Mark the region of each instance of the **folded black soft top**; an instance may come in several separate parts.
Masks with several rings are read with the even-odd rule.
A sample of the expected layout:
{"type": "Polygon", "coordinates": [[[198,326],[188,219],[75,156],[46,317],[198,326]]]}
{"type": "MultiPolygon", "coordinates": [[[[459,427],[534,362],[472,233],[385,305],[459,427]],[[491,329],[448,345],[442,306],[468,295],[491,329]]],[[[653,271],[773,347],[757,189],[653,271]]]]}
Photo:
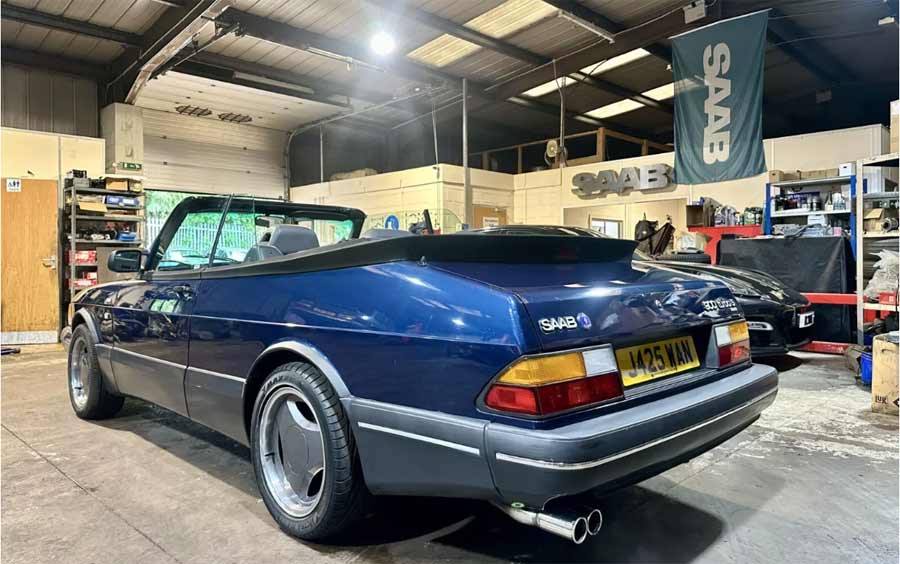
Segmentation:
{"type": "Polygon", "coordinates": [[[635,247],[634,241],[581,237],[468,234],[416,236],[380,239],[352,239],[335,244],[264,261],[215,268],[202,272],[202,278],[221,278],[298,273],[371,265],[399,261],[456,262],[487,262],[516,264],[594,262],[605,262],[630,259],[635,247]]]}

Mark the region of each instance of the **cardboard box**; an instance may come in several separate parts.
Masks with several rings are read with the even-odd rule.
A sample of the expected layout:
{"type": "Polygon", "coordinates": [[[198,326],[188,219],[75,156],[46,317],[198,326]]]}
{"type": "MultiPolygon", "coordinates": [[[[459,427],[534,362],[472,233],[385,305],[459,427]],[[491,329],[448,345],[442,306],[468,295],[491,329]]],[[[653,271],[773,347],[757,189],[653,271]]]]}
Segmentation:
{"type": "Polygon", "coordinates": [[[777,170],[769,170],[769,182],[772,183],[786,181],[797,180],[801,179],[800,175],[800,171],[796,170],[787,171],[777,170]]]}
{"type": "Polygon", "coordinates": [[[106,189],[110,190],[123,191],[129,191],[129,182],[127,179],[113,178],[106,178],[106,189]]]}
{"type": "Polygon", "coordinates": [[[838,168],[832,168],[830,169],[818,169],[814,170],[800,171],[800,178],[804,180],[809,180],[838,177],[840,172],[838,168]]]}
{"type": "Polygon", "coordinates": [[[890,334],[877,335],[873,340],[872,395],[872,412],[896,415],[900,414],[900,400],[898,400],[898,362],[898,343],[890,341],[890,334]]]}
{"type": "Polygon", "coordinates": [[[898,218],[898,210],[895,208],[891,209],[879,208],[874,208],[865,212],[863,224],[863,229],[865,233],[883,232],[882,221],[887,218],[898,218]]]}
{"type": "Polygon", "coordinates": [[[890,110],[890,152],[895,153],[900,152],[900,100],[891,101],[890,110]]]}

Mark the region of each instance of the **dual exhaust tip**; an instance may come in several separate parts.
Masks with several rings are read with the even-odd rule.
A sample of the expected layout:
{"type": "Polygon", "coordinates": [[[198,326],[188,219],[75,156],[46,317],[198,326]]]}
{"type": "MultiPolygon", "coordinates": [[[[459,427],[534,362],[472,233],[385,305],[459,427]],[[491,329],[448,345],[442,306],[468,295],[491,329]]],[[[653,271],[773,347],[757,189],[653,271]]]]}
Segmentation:
{"type": "Polygon", "coordinates": [[[594,508],[584,508],[585,514],[578,510],[573,510],[555,513],[536,511],[504,505],[495,504],[500,510],[519,523],[533,526],[571,541],[577,544],[581,544],[590,536],[596,535],[602,527],[603,519],[601,511],[594,508]]]}

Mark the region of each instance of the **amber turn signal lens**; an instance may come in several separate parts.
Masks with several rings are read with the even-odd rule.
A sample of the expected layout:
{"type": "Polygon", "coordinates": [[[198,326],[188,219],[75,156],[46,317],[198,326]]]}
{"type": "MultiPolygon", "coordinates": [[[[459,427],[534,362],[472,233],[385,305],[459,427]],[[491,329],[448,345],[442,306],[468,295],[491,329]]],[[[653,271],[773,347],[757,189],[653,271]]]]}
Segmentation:
{"type": "Polygon", "coordinates": [[[582,354],[578,352],[555,355],[542,356],[522,359],[514,364],[504,372],[498,380],[498,382],[520,386],[539,386],[551,383],[586,377],[586,372],[582,354]]]}

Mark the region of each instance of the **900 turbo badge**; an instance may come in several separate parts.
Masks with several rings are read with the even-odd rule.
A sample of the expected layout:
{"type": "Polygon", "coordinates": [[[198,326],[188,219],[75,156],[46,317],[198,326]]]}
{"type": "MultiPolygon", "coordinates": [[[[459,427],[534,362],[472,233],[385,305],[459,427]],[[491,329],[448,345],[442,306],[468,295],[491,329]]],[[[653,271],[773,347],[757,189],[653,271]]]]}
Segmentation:
{"type": "Polygon", "coordinates": [[[577,329],[579,326],[585,329],[589,329],[593,326],[590,317],[586,314],[581,312],[576,315],[563,316],[547,318],[539,318],[538,325],[544,333],[551,333],[556,331],[577,329]]]}
{"type": "Polygon", "coordinates": [[[720,309],[728,309],[735,308],[737,304],[734,299],[720,297],[714,300],[706,300],[702,302],[703,307],[705,311],[717,311],[720,309]]]}

